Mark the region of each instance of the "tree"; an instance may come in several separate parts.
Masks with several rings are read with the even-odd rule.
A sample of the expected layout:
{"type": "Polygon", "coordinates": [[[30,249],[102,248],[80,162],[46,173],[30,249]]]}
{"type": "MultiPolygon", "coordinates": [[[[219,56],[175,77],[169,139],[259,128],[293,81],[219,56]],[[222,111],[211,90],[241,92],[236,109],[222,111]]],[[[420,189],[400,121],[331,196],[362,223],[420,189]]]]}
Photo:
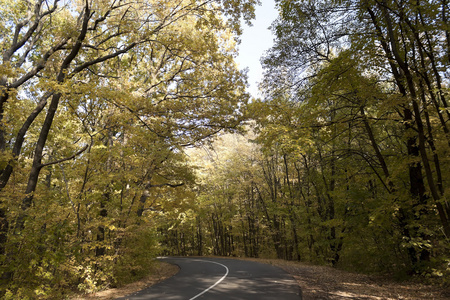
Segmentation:
{"type": "MultiPolygon", "coordinates": [[[[317,143],[315,147],[319,157],[319,169],[325,177],[323,181],[329,205],[336,199],[333,186],[337,186],[338,175],[336,165],[350,157],[363,159],[389,196],[386,208],[390,205],[397,208],[396,216],[401,235],[406,239],[410,260],[415,267],[429,260],[430,236],[440,235],[433,216],[437,213],[446,236],[448,236],[448,205],[442,197],[446,193],[439,187],[446,185],[441,173],[448,168],[440,158],[448,149],[446,105],[445,87],[442,83],[443,70],[438,67],[447,65],[447,24],[441,23],[446,19],[447,3],[440,2],[356,1],[276,1],[281,14],[271,27],[276,35],[275,46],[270,50],[264,60],[267,75],[262,86],[269,106],[276,105],[278,97],[285,97],[306,112],[299,117],[303,120],[297,127],[310,128],[309,135],[317,143]],[[404,166],[400,161],[407,163],[408,178],[404,178],[400,173],[404,166]],[[402,156],[395,155],[397,162],[391,160],[392,153],[387,149],[397,149],[402,156]],[[402,186],[406,180],[409,186],[408,197],[404,197],[402,186]],[[355,147],[358,140],[365,140],[370,147],[355,147]],[[343,137],[347,140],[346,144],[339,142],[343,137]],[[364,139],[356,138],[359,132],[364,139]],[[432,38],[445,35],[444,39],[432,38]],[[324,151],[325,146],[330,150],[324,151]]],[[[270,112],[269,124],[277,123],[279,116],[270,112]]],[[[344,169],[348,178],[353,176],[347,163],[344,169]]],[[[340,196],[348,198],[351,187],[340,196]]],[[[291,142],[302,146],[296,140],[297,136],[291,142]]],[[[344,220],[350,211],[344,210],[344,220]]],[[[344,233],[350,229],[344,225],[344,233]]],[[[329,212],[334,210],[328,206],[329,212]]]]}
{"type": "Polygon", "coordinates": [[[2,274],[2,290],[8,289],[19,297],[28,297],[35,287],[45,295],[50,295],[58,289],[58,274],[69,273],[67,284],[72,284],[81,278],[76,273],[82,274],[83,288],[90,289],[107,282],[111,281],[111,269],[119,253],[126,247],[121,241],[132,234],[132,228],[144,223],[149,214],[165,213],[185,200],[184,193],[189,190],[192,177],[183,160],[182,147],[197,144],[223,130],[234,130],[245,117],[244,107],[248,97],[244,90],[245,78],[235,67],[233,57],[239,24],[230,25],[224,21],[223,14],[228,14],[230,22],[243,16],[247,21],[252,17],[254,1],[179,1],[123,1],[15,2],[2,5],[2,46],[3,50],[0,111],[1,191],[0,216],[0,250],[2,274]],[[42,271],[30,274],[24,272],[32,264],[39,265],[42,271]],[[62,217],[54,220],[45,216],[44,212],[62,217]],[[45,249],[46,240],[58,245],[45,249]],[[30,282],[28,286],[19,285],[25,281],[30,282]],[[33,231],[40,232],[34,240],[33,231]],[[61,233],[66,237],[58,243],[61,233]],[[74,272],[79,267],[84,272],[74,272]],[[12,276],[19,280],[12,283],[12,276]],[[59,253],[57,258],[50,253],[59,253]]]}

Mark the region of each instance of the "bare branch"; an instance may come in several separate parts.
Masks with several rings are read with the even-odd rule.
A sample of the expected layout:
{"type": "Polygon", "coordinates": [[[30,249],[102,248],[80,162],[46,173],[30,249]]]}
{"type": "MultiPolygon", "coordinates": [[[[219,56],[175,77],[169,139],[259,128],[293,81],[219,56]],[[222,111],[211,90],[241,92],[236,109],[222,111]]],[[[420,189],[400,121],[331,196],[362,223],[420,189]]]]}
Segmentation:
{"type": "Polygon", "coordinates": [[[68,157],[55,161],[43,164],[40,165],[40,169],[41,168],[51,165],[58,164],[62,162],[70,160],[74,158],[82,153],[87,149],[88,149],[89,145],[85,145],[83,148],[74,154],[72,156],[68,157]]]}

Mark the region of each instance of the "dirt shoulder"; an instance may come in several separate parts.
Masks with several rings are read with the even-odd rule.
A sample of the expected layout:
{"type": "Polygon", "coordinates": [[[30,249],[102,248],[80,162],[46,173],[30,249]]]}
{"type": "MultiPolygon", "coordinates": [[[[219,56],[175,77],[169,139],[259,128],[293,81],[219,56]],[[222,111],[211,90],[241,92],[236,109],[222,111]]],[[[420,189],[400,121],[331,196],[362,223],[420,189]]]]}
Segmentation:
{"type": "Polygon", "coordinates": [[[441,287],[425,285],[411,282],[401,283],[378,276],[371,276],[353,273],[335,269],[330,267],[309,265],[304,263],[283,261],[284,260],[257,260],[278,266],[292,274],[299,284],[302,290],[304,300],[342,300],[355,299],[368,300],[376,299],[417,300],[421,299],[432,300],[439,300],[450,299],[450,289],[446,289],[441,287]]]}
{"type": "MultiPolygon", "coordinates": [[[[441,300],[450,299],[450,289],[434,286],[425,285],[412,282],[400,283],[378,276],[371,276],[348,272],[324,266],[317,266],[298,262],[270,259],[245,259],[274,265],[284,269],[294,277],[297,281],[302,290],[303,300],[391,300],[441,300]]],[[[73,300],[79,300],[83,299],[88,300],[99,299],[103,300],[116,299],[130,294],[162,281],[174,275],[178,272],[178,267],[165,263],[161,263],[157,268],[155,274],[141,281],[130,284],[120,288],[111,289],[72,299],[73,300]]]]}

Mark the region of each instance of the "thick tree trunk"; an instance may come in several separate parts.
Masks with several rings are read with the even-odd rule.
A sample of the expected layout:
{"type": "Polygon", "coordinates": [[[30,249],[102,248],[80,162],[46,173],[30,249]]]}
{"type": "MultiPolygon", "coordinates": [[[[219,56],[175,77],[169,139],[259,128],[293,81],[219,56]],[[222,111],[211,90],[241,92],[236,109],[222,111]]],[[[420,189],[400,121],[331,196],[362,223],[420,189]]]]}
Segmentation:
{"type": "MultiPolygon", "coordinates": [[[[22,201],[22,208],[23,212],[19,215],[16,225],[16,229],[23,229],[24,219],[26,215],[25,211],[31,206],[34,193],[36,189],[41,168],[43,167],[42,162],[44,148],[62,95],[61,93],[55,93],[52,97],[44,122],[41,128],[38,140],[35,149],[33,161],[29,176],[24,198],[22,201]]],[[[86,5],[83,18],[83,24],[79,35],[72,49],[62,63],[56,79],[58,83],[63,83],[66,77],[67,71],[71,63],[79,53],[82,43],[86,36],[88,28],[88,22],[90,18],[90,10],[86,1],[86,5]]]]}
{"type": "MultiPolygon", "coordinates": [[[[9,161],[4,170],[0,170],[0,191],[5,187],[8,182],[13,170],[13,164],[18,160],[26,134],[29,128],[36,118],[47,104],[47,100],[51,95],[51,93],[47,93],[47,94],[43,96],[41,100],[36,107],[28,117],[18,132],[15,140],[13,148],[12,153],[13,158],[9,161]]],[[[2,132],[1,128],[0,132],[2,132]]],[[[1,116],[0,119],[1,122],[1,116]]]]}

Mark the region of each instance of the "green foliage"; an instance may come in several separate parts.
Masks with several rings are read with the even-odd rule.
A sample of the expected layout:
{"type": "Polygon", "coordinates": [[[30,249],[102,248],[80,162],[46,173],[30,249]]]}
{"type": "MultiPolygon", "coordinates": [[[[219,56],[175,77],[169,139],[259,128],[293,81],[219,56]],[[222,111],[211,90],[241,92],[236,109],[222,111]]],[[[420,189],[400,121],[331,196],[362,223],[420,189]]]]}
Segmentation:
{"type": "Polygon", "coordinates": [[[201,145],[220,131],[234,131],[245,119],[245,107],[249,97],[245,90],[245,76],[237,68],[233,59],[240,25],[235,23],[232,29],[224,18],[250,20],[256,1],[122,1],[119,6],[115,1],[37,1],[2,1],[0,12],[1,49],[0,70],[0,206],[0,297],[11,299],[61,299],[74,290],[89,292],[142,277],[147,272],[159,248],[155,231],[158,224],[149,220],[170,218],[191,207],[195,175],[188,163],[183,149],[188,146],[201,145]]]}
{"type": "MultiPolygon", "coordinates": [[[[302,182],[301,197],[306,200],[305,217],[313,226],[299,225],[310,233],[314,255],[347,268],[379,272],[399,270],[417,274],[433,268],[433,258],[443,258],[450,233],[446,196],[448,181],[441,173],[448,173],[449,167],[445,158],[449,152],[447,123],[449,116],[437,107],[445,106],[448,87],[441,79],[446,76],[438,66],[449,64],[444,44],[446,39],[435,39],[435,34],[448,35],[448,28],[441,26],[448,16],[435,14],[446,4],[434,2],[380,2],[320,1],[277,1],[281,16],[272,25],[277,40],[264,59],[266,74],[263,84],[265,100],[254,105],[258,118],[259,140],[268,154],[277,150],[292,156],[293,167],[299,172],[289,176],[302,182]],[[367,263],[360,264],[362,256],[367,263]],[[301,172],[308,176],[302,179],[301,172]]],[[[313,260],[312,256],[306,256],[306,260],[313,260]]]]}
{"type": "Polygon", "coordinates": [[[119,286],[139,280],[149,274],[155,262],[155,258],[160,250],[158,247],[157,238],[154,225],[146,224],[148,226],[132,227],[128,228],[128,232],[123,235],[120,239],[120,245],[119,249],[120,254],[117,258],[117,261],[114,266],[113,275],[115,283],[119,286]]]}
{"type": "Polygon", "coordinates": [[[196,208],[183,215],[182,220],[169,220],[170,233],[164,241],[167,253],[187,255],[200,254],[263,256],[302,260],[370,273],[393,274],[399,278],[413,274],[441,279],[448,270],[449,205],[447,200],[449,139],[447,101],[448,86],[442,66],[449,65],[445,42],[448,37],[448,26],[443,25],[447,9],[443,3],[431,2],[319,1],[276,1],[280,15],[271,28],[276,36],[275,44],[263,60],[266,70],[262,88],[264,99],[249,104],[249,113],[254,119],[251,136],[243,138],[225,136],[213,144],[210,152],[192,154],[201,183],[197,191],[196,208]]]}

